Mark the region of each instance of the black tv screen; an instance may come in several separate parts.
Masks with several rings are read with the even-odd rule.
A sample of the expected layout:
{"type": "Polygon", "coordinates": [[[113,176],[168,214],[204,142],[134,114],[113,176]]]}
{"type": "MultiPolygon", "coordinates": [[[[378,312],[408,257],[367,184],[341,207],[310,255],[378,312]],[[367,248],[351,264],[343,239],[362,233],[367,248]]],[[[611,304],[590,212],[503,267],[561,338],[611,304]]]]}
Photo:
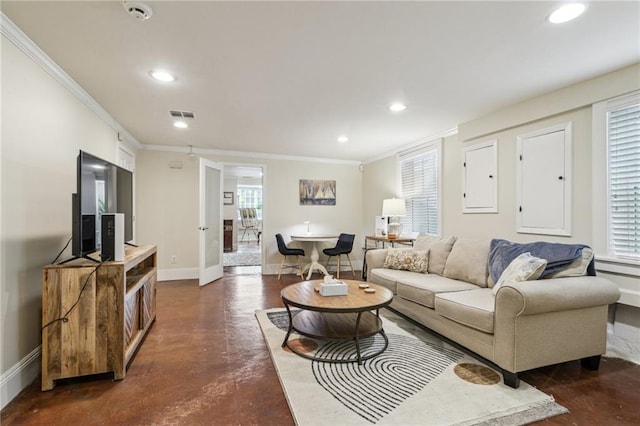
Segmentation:
{"type": "Polygon", "coordinates": [[[105,213],[123,213],[125,221],[125,242],[133,240],[133,173],[114,164],[80,150],[77,160],[77,192],[72,196],[73,223],[72,254],[77,257],[81,257],[100,249],[101,216],[105,213]]]}

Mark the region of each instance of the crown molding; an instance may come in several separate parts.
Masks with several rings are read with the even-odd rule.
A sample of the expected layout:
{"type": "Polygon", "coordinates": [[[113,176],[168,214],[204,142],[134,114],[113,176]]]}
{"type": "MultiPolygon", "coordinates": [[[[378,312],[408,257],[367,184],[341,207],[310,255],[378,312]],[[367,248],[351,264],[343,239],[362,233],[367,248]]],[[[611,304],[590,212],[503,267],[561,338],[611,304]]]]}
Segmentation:
{"type": "Polygon", "coordinates": [[[438,133],[398,147],[393,150],[385,152],[376,156],[370,158],[366,160],[362,161],[362,164],[369,164],[376,161],[393,156],[406,151],[411,150],[423,144],[439,139],[454,135],[458,133],[457,127],[452,128],[438,133]]]}
{"type": "MultiPolygon", "coordinates": [[[[194,147],[192,152],[195,154],[238,157],[245,158],[282,160],[289,161],[299,161],[350,165],[360,165],[362,162],[355,160],[347,160],[327,158],[294,156],[256,152],[235,151],[197,148],[194,147]]],[[[177,152],[187,154],[190,149],[183,147],[164,145],[143,145],[145,150],[167,152],[177,152]]]]}
{"type": "MultiPolygon", "coordinates": [[[[135,148],[143,150],[173,152],[186,152],[185,147],[142,144],[118,122],[86,91],[43,51],[18,27],[0,10],[0,33],[78,99],[106,123],[117,132],[119,141],[125,141],[131,143],[135,148]]],[[[193,152],[205,155],[214,155],[294,161],[301,161],[336,164],[355,165],[366,164],[395,155],[399,152],[435,139],[457,134],[457,127],[431,136],[370,158],[365,161],[284,155],[255,152],[233,151],[194,148],[193,152]]]]}
{"type": "Polygon", "coordinates": [[[8,40],[52,77],[119,134],[120,140],[125,140],[139,149],[143,149],[143,145],[134,137],[119,123],[87,92],[58,65],[41,49],[17,26],[0,10],[0,33],[8,40]]]}

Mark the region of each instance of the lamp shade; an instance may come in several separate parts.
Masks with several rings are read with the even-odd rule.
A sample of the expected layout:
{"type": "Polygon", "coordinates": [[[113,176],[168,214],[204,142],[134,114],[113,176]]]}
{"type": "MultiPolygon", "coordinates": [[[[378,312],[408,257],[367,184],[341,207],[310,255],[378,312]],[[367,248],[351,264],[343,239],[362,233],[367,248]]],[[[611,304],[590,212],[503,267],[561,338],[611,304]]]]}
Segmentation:
{"type": "Polygon", "coordinates": [[[387,199],[383,200],[382,215],[385,216],[402,216],[406,215],[406,208],[405,199],[400,199],[395,198],[391,199],[387,199]]]}

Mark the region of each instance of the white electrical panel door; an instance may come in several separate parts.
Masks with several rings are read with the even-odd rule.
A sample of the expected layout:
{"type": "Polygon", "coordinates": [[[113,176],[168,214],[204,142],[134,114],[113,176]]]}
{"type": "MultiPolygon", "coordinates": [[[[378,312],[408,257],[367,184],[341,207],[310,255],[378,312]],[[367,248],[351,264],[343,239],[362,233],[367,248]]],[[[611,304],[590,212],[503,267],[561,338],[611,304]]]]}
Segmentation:
{"type": "Polygon", "coordinates": [[[555,235],[570,235],[571,231],[571,155],[570,124],[565,125],[518,137],[518,199],[517,214],[518,232],[555,235]]]}
{"type": "Polygon", "coordinates": [[[497,168],[497,139],[484,143],[473,145],[463,149],[463,213],[493,213],[498,212],[497,197],[498,199],[497,168]]]}

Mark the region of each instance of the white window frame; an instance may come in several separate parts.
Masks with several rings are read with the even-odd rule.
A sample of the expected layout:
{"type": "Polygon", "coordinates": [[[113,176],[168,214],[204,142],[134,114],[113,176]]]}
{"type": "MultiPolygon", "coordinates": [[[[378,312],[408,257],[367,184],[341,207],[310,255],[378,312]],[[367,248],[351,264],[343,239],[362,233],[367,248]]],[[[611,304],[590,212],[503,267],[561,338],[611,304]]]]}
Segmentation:
{"type": "Polygon", "coordinates": [[[401,162],[434,150],[437,152],[437,214],[437,219],[436,236],[440,236],[442,233],[442,166],[443,159],[442,147],[443,139],[439,138],[415,146],[406,150],[397,153],[396,160],[397,180],[397,192],[400,198],[405,198],[402,193],[402,177],[401,162]]]}
{"type": "Polygon", "coordinates": [[[237,193],[237,197],[238,204],[237,208],[238,216],[238,220],[240,220],[240,208],[246,208],[244,207],[252,208],[256,208],[256,205],[242,205],[240,198],[240,189],[243,188],[260,189],[261,193],[260,198],[262,208],[257,209],[257,218],[260,223],[263,219],[264,199],[263,201],[264,190],[262,185],[248,184],[238,184],[236,189],[237,193]]]}
{"type": "Polygon", "coordinates": [[[595,252],[599,270],[636,276],[640,277],[640,260],[617,256],[610,250],[609,239],[608,178],[607,112],[640,102],[640,90],[626,95],[593,104],[592,109],[592,202],[593,220],[592,224],[593,240],[593,248],[595,252]]]}

